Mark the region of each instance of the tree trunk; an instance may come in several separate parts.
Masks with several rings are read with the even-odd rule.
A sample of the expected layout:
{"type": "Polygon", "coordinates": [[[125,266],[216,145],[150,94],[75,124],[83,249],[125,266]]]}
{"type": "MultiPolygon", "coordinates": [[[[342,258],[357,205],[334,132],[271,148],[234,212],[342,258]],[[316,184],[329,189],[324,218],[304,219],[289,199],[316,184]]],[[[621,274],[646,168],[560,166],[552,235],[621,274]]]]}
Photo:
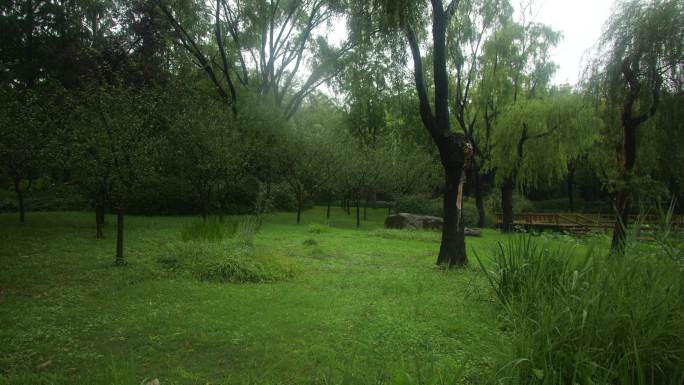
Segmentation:
{"type": "Polygon", "coordinates": [[[206,191],[204,191],[200,193],[201,197],[202,213],[201,213],[203,221],[206,222],[209,216],[209,193],[206,191]]]}
{"type": "Polygon", "coordinates": [[[566,182],[568,202],[570,212],[574,212],[575,210],[574,199],[574,167],[570,167],[569,170],[566,182]]]}
{"type": "Polygon", "coordinates": [[[23,191],[20,189],[16,189],[17,198],[18,198],[19,219],[21,223],[25,223],[25,207],[24,202],[23,191]]]}
{"type": "Polygon", "coordinates": [[[482,178],[479,171],[479,168],[473,159],[472,175],[472,179],[473,193],[475,197],[476,202],[476,206],[478,214],[478,222],[477,226],[481,228],[485,226],[486,217],[483,194],[482,189],[482,178]]]}
{"type": "Polygon", "coordinates": [[[300,225],[301,217],[302,199],[298,197],[297,200],[297,214],[296,223],[300,225]]]}
{"type": "Polygon", "coordinates": [[[330,194],[329,193],[328,197],[326,213],[326,219],[329,220],[330,220],[331,209],[332,199],[332,195],[330,194]]]}
{"type": "Polygon", "coordinates": [[[367,219],[367,211],[368,203],[369,203],[367,198],[364,203],[363,212],[363,220],[366,221],[367,219]]]}
{"type": "Polygon", "coordinates": [[[618,158],[622,160],[620,167],[620,182],[616,191],[615,208],[616,221],[614,225],[613,235],[611,243],[611,251],[621,254],[624,250],[626,238],[626,231],[629,224],[630,206],[630,193],[627,188],[630,182],[629,178],[635,162],[636,152],[635,144],[636,140],[636,125],[631,122],[623,122],[623,141],[622,145],[618,150],[618,158]]]}
{"type": "Polygon", "coordinates": [[[116,256],[115,263],[120,266],[125,264],[123,252],[124,225],[124,215],[123,204],[120,203],[117,208],[117,228],[116,251],[116,256]]]}
{"type": "Polygon", "coordinates": [[[617,155],[619,171],[615,204],[616,218],[611,245],[612,251],[620,254],[624,251],[626,236],[626,230],[629,223],[630,205],[630,178],[636,159],[636,130],[638,126],[646,121],[655,114],[658,101],[658,85],[654,92],[654,99],[648,113],[633,117],[634,104],[637,100],[641,85],[637,74],[639,69],[638,64],[634,59],[626,59],[622,64],[622,71],[628,87],[623,102],[621,117],[621,124],[623,132],[621,145],[617,147],[617,155]]]}
{"type": "Polygon", "coordinates": [[[96,219],[96,239],[103,239],[104,237],[103,231],[104,219],[104,206],[101,202],[97,202],[96,205],[95,209],[96,219]]]}
{"type": "Polygon", "coordinates": [[[514,185],[513,181],[510,177],[506,177],[502,184],[501,189],[502,221],[501,228],[503,232],[512,232],[514,229],[513,200],[513,195],[514,185]]]}
{"type": "Polygon", "coordinates": [[[444,221],[442,231],[442,238],[437,264],[449,267],[456,266],[463,266],[467,264],[464,234],[464,226],[462,216],[462,210],[457,207],[458,202],[459,186],[461,179],[461,170],[446,170],[446,175],[443,202],[444,221]]]}
{"type": "Polygon", "coordinates": [[[360,226],[360,205],[358,197],[356,200],[356,227],[359,228],[360,226]]]}

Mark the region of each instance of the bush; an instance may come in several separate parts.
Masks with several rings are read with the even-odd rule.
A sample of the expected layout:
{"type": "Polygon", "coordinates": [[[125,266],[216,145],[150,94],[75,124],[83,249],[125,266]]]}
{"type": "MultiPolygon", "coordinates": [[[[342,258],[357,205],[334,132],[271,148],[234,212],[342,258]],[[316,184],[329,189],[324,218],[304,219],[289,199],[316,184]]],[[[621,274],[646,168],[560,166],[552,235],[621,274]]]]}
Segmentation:
{"type": "Polygon", "coordinates": [[[157,261],[172,271],[183,274],[187,274],[197,279],[206,281],[239,283],[248,282],[272,282],[288,278],[293,275],[293,270],[273,256],[257,254],[253,247],[242,243],[225,241],[209,243],[209,242],[190,241],[170,244],[167,253],[157,261]]]}
{"type": "Polygon", "coordinates": [[[645,256],[632,254],[622,257],[592,253],[578,258],[568,251],[551,250],[528,236],[521,236],[498,251],[493,269],[487,276],[504,309],[504,321],[511,334],[514,349],[499,373],[507,384],[681,384],[684,374],[684,265],[657,253],[653,247],[645,256]]]}
{"type": "Polygon", "coordinates": [[[273,186],[271,190],[271,197],[273,205],[276,210],[283,211],[297,211],[297,201],[294,192],[285,184],[279,184],[273,186]]]}

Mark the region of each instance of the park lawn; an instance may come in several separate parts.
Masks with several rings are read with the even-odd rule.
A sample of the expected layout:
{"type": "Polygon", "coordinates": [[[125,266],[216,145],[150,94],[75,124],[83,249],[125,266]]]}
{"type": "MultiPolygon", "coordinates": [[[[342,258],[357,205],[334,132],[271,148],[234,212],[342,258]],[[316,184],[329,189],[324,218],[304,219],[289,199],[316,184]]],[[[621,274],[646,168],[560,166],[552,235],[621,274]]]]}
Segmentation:
{"type": "MultiPolygon", "coordinates": [[[[387,210],[369,210],[369,218],[356,230],[353,217],[334,207],[330,227],[319,233],[312,232],[309,223],[326,223],[324,207],[304,211],[302,224],[296,226],[294,213],[269,214],[254,241],[254,247],[276,255],[294,269],[293,278],[271,283],[225,283],[205,282],[168,271],[157,260],[167,252],[170,243],[179,241],[182,226],[200,219],[188,217],[126,217],[125,250],[128,266],[114,267],[114,217],[107,217],[106,240],[94,239],[94,216],[90,213],[29,213],[25,226],[18,223],[16,215],[0,214],[0,384],[139,384],[146,379],[158,378],[162,384],[335,384],[418,383],[435,380],[481,383],[491,376],[509,344],[497,321],[498,308],[474,257],[475,251],[485,262],[505,236],[487,229],[481,238],[467,238],[471,267],[453,271],[438,270],[434,264],[439,245],[438,232],[386,230],[381,227],[387,210]]],[[[548,241],[562,247],[583,245],[570,237],[554,237],[548,241]]]]}

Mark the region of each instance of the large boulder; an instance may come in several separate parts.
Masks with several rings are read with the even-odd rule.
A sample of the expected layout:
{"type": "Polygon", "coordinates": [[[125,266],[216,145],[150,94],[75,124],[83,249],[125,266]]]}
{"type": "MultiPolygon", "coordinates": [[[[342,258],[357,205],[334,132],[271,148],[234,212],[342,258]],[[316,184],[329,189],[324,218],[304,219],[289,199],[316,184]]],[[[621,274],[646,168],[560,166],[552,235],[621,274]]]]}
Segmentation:
{"type": "Polygon", "coordinates": [[[442,218],[433,216],[421,215],[406,213],[397,213],[399,214],[390,215],[385,219],[385,228],[398,229],[440,229],[443,222],[442,218]]]}
{"type": "MultiPolygon", "coordinates": [[[[443,223],[443,219],[439,217],[406,213],[399,213],[397,214],[389,215],[386,219],[384,224],[386,228],[395,229],[424,229],[441,230],[443,223]]],[[[478,229],[465,228],[465,235],[472,236],[480,236],[482,232],[478,229]]]]}

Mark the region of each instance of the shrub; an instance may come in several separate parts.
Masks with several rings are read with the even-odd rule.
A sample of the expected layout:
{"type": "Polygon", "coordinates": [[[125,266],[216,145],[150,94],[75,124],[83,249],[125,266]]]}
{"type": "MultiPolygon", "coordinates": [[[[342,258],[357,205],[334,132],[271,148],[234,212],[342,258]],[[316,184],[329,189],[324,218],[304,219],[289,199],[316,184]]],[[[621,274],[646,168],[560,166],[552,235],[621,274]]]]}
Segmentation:
{"type": "Polygon", "coordinates": [[[237,242],[231,242],[227,241],[210,243],[206,242],[191,241],[170,244],[168,250],[158,261],[172,271],[183,274],[187,274],[200,280],[220,282],[271,282],[288,278],[292,276],[293,270],[283,262],[272,256],[257,253],[253,247],[237,242]]]}
{"type": "Polygon", "coordinates": [[[505,384],[680,384],[684,376],[684,265],[657,253],[653,247],[648,255],[627,255],[622,257],[593,253],[578,257],[567,251],[553,250],[527,236],[522,236],[501,248],[495,257],[494,269],[486,274],[504,309],[504,321],[511,334],[513,346],[512,356],[502,366],[501,374],[505,384]]]}
{"type": "Polygon", "coordinates": [[[276,210],[283,211],[297,211],[297,201],[294,193],[288,185],[284,184],[279,184],[275,185],[271,188],[271,197],[273,206],[276,210]]]}

